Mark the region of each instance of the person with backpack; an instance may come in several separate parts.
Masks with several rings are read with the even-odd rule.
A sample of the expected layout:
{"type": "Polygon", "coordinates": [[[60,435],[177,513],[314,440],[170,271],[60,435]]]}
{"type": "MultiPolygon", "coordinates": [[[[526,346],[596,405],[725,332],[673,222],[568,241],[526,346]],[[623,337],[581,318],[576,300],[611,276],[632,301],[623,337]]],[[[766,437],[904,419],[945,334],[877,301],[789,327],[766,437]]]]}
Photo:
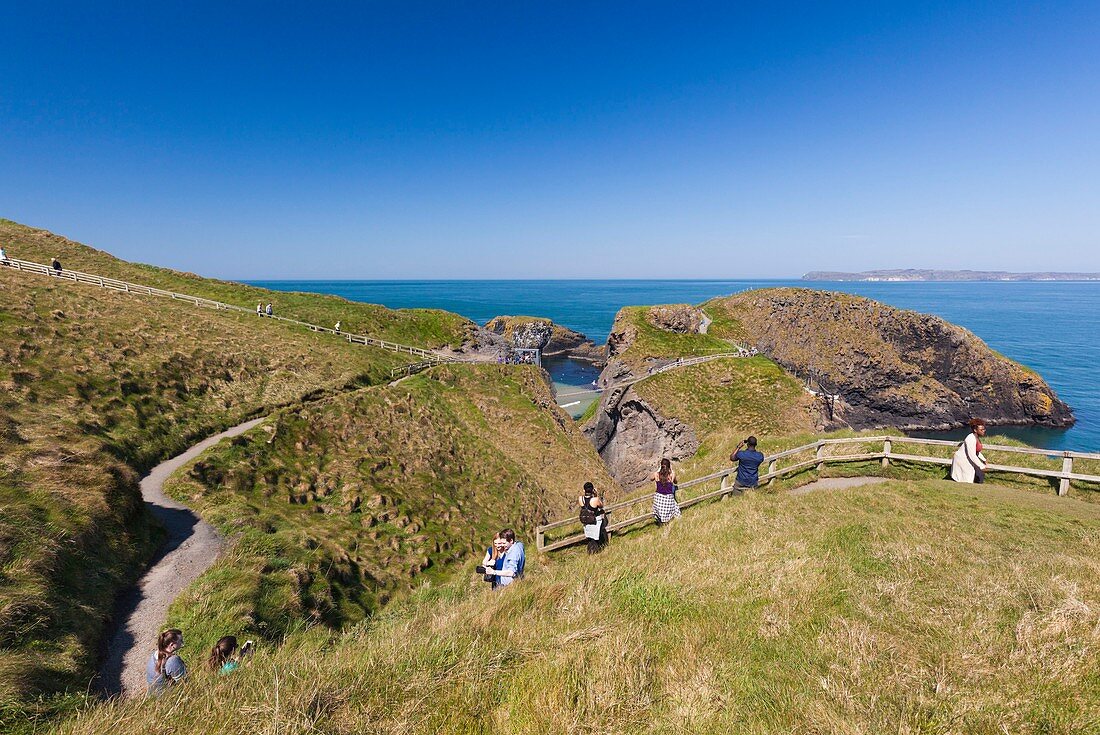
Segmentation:
{"type": "Polygon", "coordinates": [[[62,266],[58,258],[55,256],[52,260],[51,266],[56,276],[60,276],[62,272],[62,266]]]}
{"type": "Polygon", "coordinates": [[[608,544],[607,515],[603,501],[598,495],[592,482],[585,482],[583,488],[583,494],[578,499],[578,504],[580,508],[579,519],[584,529],[589,554],[595,554],[602,550],[608,544]]]}
{"type": "Polygon", "coordinates": [[[266,316],[270,317],[273,316],[273,308],[271,303],[267,303],[265,311],[266,316]]]}

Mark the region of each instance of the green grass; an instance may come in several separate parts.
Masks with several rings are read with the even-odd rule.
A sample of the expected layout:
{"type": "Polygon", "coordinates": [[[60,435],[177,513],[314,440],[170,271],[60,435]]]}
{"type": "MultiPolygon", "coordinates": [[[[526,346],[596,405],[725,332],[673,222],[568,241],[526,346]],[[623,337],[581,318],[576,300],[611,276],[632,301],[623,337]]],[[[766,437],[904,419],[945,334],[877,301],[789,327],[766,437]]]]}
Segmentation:
{"type": "MultiPolygon", "coordinates": [[[[433,309],[409,309],[393,310],[377,305],[349,301],[340,297],[269,290],[243,284],[206,278],[165,268],[120,260],[107,253],[48,232],[0,219],[0,241],[4,242],[9,257],[48,264],[55,255],[66,268],[215,300],[252,309],[259,303],[272,303],[277,314],[328,327],[341,320],[343,331],[372,336],[424,348],[459,347],[471,336],[475,327],[471,321],[452,313],[433,309]]],[[[252,274],[242,273],[240,277],[247,278],[252,274]]]]}
{"type": "MultiPolygon", "coordinates": [[[[133,581],[160,538],[145,512],[137,488],[137,477],[159,460],[178,453],[202,437],[276,408],[389,379],[389,370],[412,359],[245,314],[202,309],[177,301],[123,294],[0,268],[0,502],[5,510],[0,516],[0,706],[13,707],[41,693],[86,688],[118,591],[133,581]]],[[[208,296],[228,297],[233,286],[125,263],[75,243],[3,221],[0,232],[10,256],[42,260],[58,254],[67,265],[208,296]],[[143,276],[160,273],[160,282],[143,276]]],[[[393,321],[404,331],[428,324],[423,344],[432,340],[432,322],[398,316],[393,321]]],[[[319,296],[321,313],[336,302],[319,296]]]]}
{"type": "Polygon", "coordinates": [[[729,342],[710,333],[706,334],[688,333],[682,334],[655,327],[646,317],[651,306],[632,306],[622,308],[617,315],[614,330],[629,329],[634,331],[634,339],[626,351],[617,356],[619,360],[635,367],[655,358],[667,358],[684,357],[730,351],[731,347],[729,342]]]}
{"type": "Polygon", "coordinates": [[[569,552],[532,565],[527,581],[502,593],[491,593],[473,579],[425,587],[337,639],[319,630],[293,634],[282,649],[265,649],[239,674],[221,679],[201,674],[164,698],[91,708],[60,728],[72,734],[115,732],[120,721],[136,731],[228,733],[543,733],[547,732],[838,733],[1088,733],[1100,726],[1100,665],[1094,653],[1100,614],[1100,510],[1093,505],[1007,488],[923,480],[800,495],[757,493],[692,511],[670,529],[617,538],[601,557],[569,552]],[[231,711],[234,716],[210,718],[212,711],[231,711]]]}
{"type": "Polygon", "coordinates": [[[277,641],[300,625],[324,625],[334,629],[365,620],[385,603],[419,585],[442,580],[459,565],[481,554],[494,532],[509,525],[530,538],[534,526],[573,507],[584,480],[592,480],[613,499],[619,493],[595,452],[570,420],[553,407],[551,392],[535,368],[463,365],[438,367],[392,386],[372,387],[279,413],[270,423],[211,451],[170,483],[168,490],[236,540],[232,552],[173,605],[170,620],[206,646],[231,629],[238,635],[277,641]]]}
{"type": "Polygon", "coordinates": [[[750,434],[761,436],[780,436],[813,430],[815,417],[813,398],[803,390],[801,384],[773,362],[762,356],[750,358],[733,358],[714,361],[661,373],[636,384],[633,390],[665,416],[675,418],[692,426],[701,441],[697,459],[701,461],[712,456],[727,457],[738,442],[750,434]]]}

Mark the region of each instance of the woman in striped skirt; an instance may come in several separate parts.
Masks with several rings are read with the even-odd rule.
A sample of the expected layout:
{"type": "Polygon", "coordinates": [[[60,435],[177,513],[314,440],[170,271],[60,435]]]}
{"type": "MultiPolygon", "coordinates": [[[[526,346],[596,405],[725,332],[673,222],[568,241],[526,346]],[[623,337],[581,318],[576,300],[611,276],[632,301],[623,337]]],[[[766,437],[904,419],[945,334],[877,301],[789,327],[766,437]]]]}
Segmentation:
{"type": "Polygon", "coordinates": [[[666,523],[681,516],[681,512],[675,497],[676,487],[676,476],[668,459],[661,459],[660,469],[653,477],[656,484],[656,491],[654,495],[653,512],[655,520],[658,525],[666,523]]]}

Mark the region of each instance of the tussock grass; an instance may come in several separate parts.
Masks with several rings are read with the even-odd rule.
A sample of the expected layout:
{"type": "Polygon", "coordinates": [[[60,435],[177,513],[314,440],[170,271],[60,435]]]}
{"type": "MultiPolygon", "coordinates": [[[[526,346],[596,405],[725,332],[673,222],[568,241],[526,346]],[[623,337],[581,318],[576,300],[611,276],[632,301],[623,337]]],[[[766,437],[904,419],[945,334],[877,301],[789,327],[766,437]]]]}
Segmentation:
{"type": "MultiPolygon", "coordinates": [[[[38,278],[0,267],[0,527],[0,703],[12,703],[32,694],[87,686],[96,651],[119,589],[133,580],[159,539],[145,515],[135,483],[140,473],[205,436],[256,415],[307,398],[379,381],[406,358],[268,321],[258,329],[255,316],[199,309],[181,302],[146,298],[38,278]]],[[[9,254],[21,255],[21,246],[8,244],[9,254]]]]}
{"type": "Polygon", "coordinates": [[[438,581],[484,549],[493,533],[508,525],[529,537],[535,525],[574,506],[583,481],[592,480],[613,499],[620,493],[593,448],[555,404],[549,388],[536,368],[489,365],[445,365],[392,385],[372,387],[281,412],[266,426],[213,450],[171,481],[168,490],[236,540],[232,553],[174,604],[170,619],[194,640],[211,644],[227,630],[277,640],[302,622],[340,627],[362,620],[384,603],[426,580],[438,581]]]}
{"type": "Polygon", "coordinates": [[[616,539],[604,555],[566,554],[533,566],[527,581],[502,593],[491,593],[475,580],[425,587],[336,639],[319,630],[293,634],[281,650],[262,650],[248,667],[229,678],[201,675],[160,699],[93,707],[63,725],[60,732],[80,734],[118,731],[233,733],[493,733],[597,732],[790,733],[1087,733],[1100,726],[1100,510],[1089,504],[995,486],[960,486],[933,479],[800,495],[757,493],[700,509],[666,530],[616,539]]]}

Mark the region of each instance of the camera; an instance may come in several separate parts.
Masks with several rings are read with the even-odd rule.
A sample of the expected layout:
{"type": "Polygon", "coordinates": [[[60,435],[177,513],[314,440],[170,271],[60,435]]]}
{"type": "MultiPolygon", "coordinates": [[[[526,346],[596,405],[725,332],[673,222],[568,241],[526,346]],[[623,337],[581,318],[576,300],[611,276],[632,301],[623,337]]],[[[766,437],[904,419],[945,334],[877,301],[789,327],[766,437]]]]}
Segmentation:
{"type": "Polygon", "coordinates": [[[476,573],[479,574],[484,575],[486,572],[486,567],[481,565],[476,566],[476,573]]]}

